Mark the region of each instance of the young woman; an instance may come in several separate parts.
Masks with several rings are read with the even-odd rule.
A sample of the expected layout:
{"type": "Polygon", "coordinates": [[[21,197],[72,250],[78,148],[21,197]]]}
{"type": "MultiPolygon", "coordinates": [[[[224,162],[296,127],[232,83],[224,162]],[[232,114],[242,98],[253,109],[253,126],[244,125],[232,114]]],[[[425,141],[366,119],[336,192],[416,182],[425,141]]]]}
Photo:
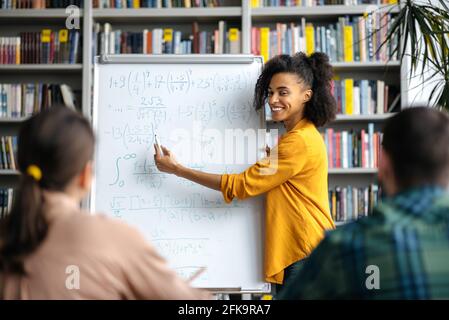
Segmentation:
{"type": "Polygon", "coordinates": [[[19,193],[11,213],[0,222],[0,298],[9,299],[191,299],[209,298],[208,294],[192,288],[167,267],[166,263],[136,230],[119,221],[100,215],[92,215],[80,210],[79,203],[88,191],[91,181],[94,146],[94,136],[88,121],[78,114],[63,106],[55,106],[43,112],[24,123],[19,135],[18,162],[22,177],[19,193]]]}
{"type": "Polygon", "coordinates": [[[308,57],[301,52],[293,56],[285,55],[276,56],[267,62],[256,84],[254,105],[258,109],[264,106],[267,100],[271,108],[273,120],[283,122],[287,131],[268,158],[258,162],[240,174],[210,174],[187,168],[177,163],[170,151],[163,147],[163,156],[156,147],[155,161],[159,170],[168,173],[172,173],[210,188],[221,191],[226,202],[230,202],[235,198],[241,199],[266,193],[265,279],[269,282],[281,284],[297,270],[302,260],[307,257],[323,238],[325,230],[334,228],[334,224],[330,215],[327,184],[328,166],[325,144],[317,128],[324,125],[335,117],[336,103],[331,93],[332,68],[326,55],[322,53],[315,53],[308,57]],[[273,168],[273,175],[261,174],[263,168],[273,168]],[[273,155],[278,155],[276,160],[273,155]]]}

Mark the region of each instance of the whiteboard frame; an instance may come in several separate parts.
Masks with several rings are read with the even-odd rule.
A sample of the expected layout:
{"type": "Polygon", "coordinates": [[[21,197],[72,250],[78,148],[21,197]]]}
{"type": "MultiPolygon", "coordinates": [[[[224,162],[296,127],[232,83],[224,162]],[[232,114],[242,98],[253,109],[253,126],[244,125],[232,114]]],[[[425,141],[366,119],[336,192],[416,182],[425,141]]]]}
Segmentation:
{"type": "MultiPolygon", "coordinates": [[[[92,116],[92,123],[95,134],[98,128],[98,101],[99,81],[99,66],[106,64],[162,64],[166,63],[173,64],[249,64],[259,60],[262,71],[264,61],[262,56],[248,55],[243,54],[239,55],[223,54],[224,55],[214,54],[200,54],[190,55],[169,54],[157,55],[135,54],[120,54],[116,55],[106,55],[96,56],[94,60],[94,74],[92,116]]],[[[215,294],[223,293],[226,294],[262,294],[271,292],[271,284],[266,282],[261,290],[245,289],[240,287],[234,288],[203,288],[215,294]]],[[[96,179],[94,174],[92,180],[91,187],[86,205],[89,209],[91,213],[95,213],[95,197],[96,179]]],[[[266,129],[265,114],[264,108],[261,108],[260,119],[260,128],[266,129]]],[[[96,146],[93,164],[95,168],[97,148],[96,146]]]]}

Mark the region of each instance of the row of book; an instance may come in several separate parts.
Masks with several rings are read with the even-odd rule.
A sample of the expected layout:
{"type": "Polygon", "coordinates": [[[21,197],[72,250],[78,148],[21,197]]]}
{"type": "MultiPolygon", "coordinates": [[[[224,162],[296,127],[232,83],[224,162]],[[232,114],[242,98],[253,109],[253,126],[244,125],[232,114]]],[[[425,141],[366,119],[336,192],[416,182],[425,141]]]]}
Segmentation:
{"type": "Polygon", "coordinates": [[[303,17],[299,23],[277,23],[274,29],[267,27],[253,27],[251,31],[251,53],[264,56],[265,61],[278,54],[293,54],[300,51],[310,54],[317,51],[326,53],[332,62],[338,62],[394,61],[399,59],[399,52],[397,51],[398,37],[394,36],[388,44],[381,47],[386,38],[388,31],[394,22],[393,15],[377,12],[365,16],[339,17],[337,23],[315,23],[309,22],[303,17]]]}
{"type": "Polygon", "coordinates": [[[302,7],[308,7],[330,5],[348,5],[348,6],[369,4],[378,5],[392,4],[396,4],[398,0],[251,0],[251,4],[252,8],[267,7],[293,7],[297,6],[302,7]]]}
{"type": "Polygon", "coordinates": [[[57,32],[49,29],[44,29],[40,32],[21,32],[19,37],[0,37],[0,64],[45,64],[66,63],[73,64],[80,62],[80,32],[77,30],[72,30],[62,29],[57,32]]]}
{"type": "Polygon", "coordinates": [[[134,8],[132,9],[141,8],[187,8],[198,7],[202,8],[209,7],[219,7],[223,6],[224,0],[93,0],[93,8],[114,8],[118,9],[127,8],[134,8]]]}
{"type": "Polygon", "coordinates": [[[225,21],[218,21],[218,28],[212,32],[208,31],[200,31],[198,23],[194,22],[192,26],[192,34],[183,34],[181,31],[168,28],[163,29],[157,28],[151,30],[145,29],[141,32],[130,32],[119,30],[112,30],[112,26],[106,22],[102,27],[98,22],[95,26],[93,37],[94,46],[92,55],[105,54],[134,53],[161,54],[166,53],[170,54],[211,53],[215,53],[219,54],[226,53],[237,54],[241,52],[240,30],[236,28],[231,28],[227,29],[225,21]]]}
{"type": "Polygon", "coordinates": [[[0,169],[7,170],[14,170],[18,169],[16,156],[17,154],[17,136],[0,136],[0,169]]]}
{"type": "Polygon", "coordinates": [[[386,85],[384,81],[380,80],[357,80],[350,78],[345,78],[347,79],[335,80],[333,82],[332,92],[337,102],[337,110],[338,114],[353,115],[365,115],[382,114],[396,110],[399,105],[400,95],[398,87],[386,85]]]}
{"type": "Polygon", "coordinates": [[[14,202],[14,190],[11,188],[0,188],[0,219],[5,217],[11,212],[12,206],[14,202]]]}
{"type": "MultiPolygon", "coordinates": [[[[186,8],[197,7],[219,7],[224,5],[224,0],[93,0],[93,7],[96,8],[161,8],[182,7],[186,8]]],[[[353,5],[372,4],[376,5],[389,4],[395,4],[398,0],[251,0],[251,5],[253,8],[266,7],[285,7],[301,6],[305,7],[329,5],[353,5]]],[[[82,6],[82,0],[1,0],[0,5],[0,9],[34,9],[57,8],[65,8],[70,5],[82,6]]]]}
{"type": "Polygon", "coordinates": [[[382,132],[374,132],[374,124],[369,122],[367,130],[362,129],[358,132],[353,130],[347,131],[348,130],[337,131],[332,128],[328,128],[323,132],[321,133],[326,145],[328,157],[328,164],[329,168],[377,168],[380,160],[380,152],[382,137],[382,132]]]}
{"type": "Polygon", "coordinates": [[[68,85],[64,84],[27,83],[17,84],[0,84],[0,118],[5,118],[12,119],[32,116],[33,115],[56,104],[63,104],[71,108],[75,109],[75,96],[72,90],[68,85]]]}
{"type": "MultiPolygon", "coordinates": [[[[380,80],[356,80],[352,78],[346,78],[348,79],[332,80],[332,93],[337,103],[337,114],[344,115],[370,115],[390,113],[399,111],[400,107],[400,90],[397,86],[386,85],[384,81],[380,80]]],[[[271,111],[268,105],[265,105],[265,113],[266,121],[272,121],[271,111]]]]}
{"type": "Polygon", "coordinates": [[[381,195],[381,190],[378,185],[372,184],[366,187],[360,188],[348,185],[343,187],[337,185],[333,190],[329,190],[329,198],[330,210],[333,220],[339,222],[350,222],[362,217],[365,217],[371,214],[373,209],[379,202],[381,195]]]}
{"type": "Polygon", "coordinates": [[[1,0],[1,4],[0,9],[35,9],[58,8],[65,8],[71,5],[75,5],[81,8],[82,2],[81,0],[1,0]]]}

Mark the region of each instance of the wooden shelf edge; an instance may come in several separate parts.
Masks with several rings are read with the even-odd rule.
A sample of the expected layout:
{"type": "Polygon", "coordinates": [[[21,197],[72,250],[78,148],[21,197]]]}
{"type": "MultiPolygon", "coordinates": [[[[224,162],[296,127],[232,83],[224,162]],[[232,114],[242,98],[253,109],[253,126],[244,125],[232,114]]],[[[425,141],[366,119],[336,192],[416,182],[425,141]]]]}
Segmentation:
{"type": "Polygon", "coordinates": [[[104,9],[93,9],[93,19],[110,19],[125,18],[133,20],[133,19],[150,18],[168,18],[172,17],[189,18],[208,18],[221,17],[225,18],[230,17],[240,17],[242,14],[242,7],[218,7],[216,8],[159,8],[123,9],[112,9],[108,8],[104,9]]]}
{"type": "MultiPolygon", "coordinates": [[[[53,8],[55,9],[49,8],[51,9],[0,9],[0,19],[31,19],[29,20],[38,19],[46,19],[50,18],[55,19],[66,19],[68,15],[65,8],[53,8]]],[[[80,8],[80,17],[82,18],[83,14],[83,10],[84,9],[80,8]]]]}
{"type": "Polygon", "coordinates": [[[328,174],[376,174],[378,171],[378,169],[376,168],[329,168],[328,170],[328,174]]]}
{"type": "Polygon", "coordinates": [[[11,118],[4,118],[0,117],[0,124],[15,123],[20,124],[29,119],[29,117],[11,118]]]}
{"type": "Polygon", "coordinates": [[[382,5],[378,6],[374,5],[357,5],[353,6],[345,5],[329,5],[321,6],[299,7],[269,7],[251,8],[251,16],[254,18],[258,18],[282,16],[292,17],[323,16],[359,15],[363,15],[364,13],[373,11],[378,7],[379,11],[384,12],[391,10],[391,14],[399,13],[399,7],[395,4],[390,5],[382,5]]]}
{"type": "Polygon", "coordinates": [[[44,72],[57,73],[62,72],[75,73],[82,72],[83,68],[83,64],[79,63],[75,64],[6,64],[0,65],[0,72],[16,72],[20,73],[25,72],[44,72]]]}
{"type": "Polygon", "coordinates": [[[20,171],[16,170],[6,169],[0,169],[0,176],[20,176],[20,171]]]}
{"type": "MultiPolygon", "coordinates": [[[[397,113],[386,113],[384,114],[362,115],[346,115],[338,114],[336,118],[331,124],[347,122],[370,122],[383,121],[395,115],[397,113]]],[[[280,122],[275,121],[271,120],[266,120],[266,122],[271,124],[280,123],[280,122]]]]}

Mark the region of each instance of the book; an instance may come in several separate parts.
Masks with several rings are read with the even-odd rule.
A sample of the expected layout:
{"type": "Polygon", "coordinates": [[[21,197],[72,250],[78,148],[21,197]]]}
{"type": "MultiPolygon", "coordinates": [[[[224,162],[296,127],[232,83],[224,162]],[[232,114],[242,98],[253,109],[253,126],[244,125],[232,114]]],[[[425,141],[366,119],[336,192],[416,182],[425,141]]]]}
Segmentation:
{"type": "Polygon", "coordinates": [[[306,51],[307,55],[311,55],[314,51],[315,53],[315,36],[314,27],[312,23],[307,23],[305,29],[306,49],[306,51]]]}
{"type": "Polygon", "coordinates": [[[239,29],[235,28],[230,28],[229,31],[230,52],[232,54],[238,54],[241,52],[240,47],[240,33],[239,29]]]}
{"type": "MultiPolygon", "coordinates": [[[[310,54],[316,51],[325,52],[329,57],[331,61],[349,62],[358,61],[362,62],[373,61],[385,61],[387,56],[387,52],[391,52],[392,44],[389,43],[385,48],[379,49],[380,45],[385,37],[394,20],[393,15],[380,12],[374,12],[369,15],[361,16],[339,17],[335,23],[317,23],[308,21],[302,16],[301,22],[296,24],[292,22],[286,23],[276,22],[274,28],[266,26],[253,27],[251,31],[251,53],[256,54],[260,54],[260,46],[262,42],[257,40],[258,34],[262,28],[270,28],[267,52],[269,53],[268,59],[279,54],[293,54],[300,51],[310,54]],[[376,38],[379,33],[379,39],[374,40],[374,37],[368,37],[375,29],[379,21],[387,21],[387,28],[383,28],[382,32],[376,33],[376,38]],[[375,51],[379,51],[378,55],[375,51]]],[[[398,52],[392,57],[393,61],[398,59],[398,52]]]]}
{"type": "Polygon", "coordinates": [[[333,220],[337,222],[348,222],[356,220],[362,217],[369,216],[379,201],[382,192],[380,188],[377,184],[371,184],[361,187],[351,185],[341,186],[337,185],[329,190],[329,200],[330,210],[333,220]]]}
{"type": "Polygon", "coordinates": [[[345,79],[344,82],[344,86],[345,90],[344,95],[345,93],[345,100],[344,98],[345,104],[345,114],[352,115],[353,113],[353,92],[354,80],[352,79],[345,79]]]}
{"type": "Polygon", "coordinates": [[[328,168],[377,168],[380,155],[381,141],[382,135],[380,131],[375,131],[373,123],[369,123],[367,129],[362,129],[358,131],[350,130],[335,130],[332,128],[328,128],[323,132],[321,132],[322,137],[327,149],[328,163],[328,168]]]}
{"type": "Polygon", "coordinates": [[[353,39],[353,29],[352,25],[345,25],[343,31],[344,38],[343,42],[344,50],[344,61],[347,62],[353,62],[354,60],[353,39]]]}
{"type": "Polygon", "coordinates": [[[265,62],[269,60],[269,41],[270,29],[268,28],[261,28],[260,31],[260,53],[263,57],[265,62]]]}
{"type": "Polygon", "coordinates": [[[0,84],[0,118],[13,118],[28,117],[57,103],[62,103],[69,107],[75,109],[76,101],[75,95],[71,87],[65,84],[51,84],[33,83],[11,84],[6,83],[0,84]]]}

